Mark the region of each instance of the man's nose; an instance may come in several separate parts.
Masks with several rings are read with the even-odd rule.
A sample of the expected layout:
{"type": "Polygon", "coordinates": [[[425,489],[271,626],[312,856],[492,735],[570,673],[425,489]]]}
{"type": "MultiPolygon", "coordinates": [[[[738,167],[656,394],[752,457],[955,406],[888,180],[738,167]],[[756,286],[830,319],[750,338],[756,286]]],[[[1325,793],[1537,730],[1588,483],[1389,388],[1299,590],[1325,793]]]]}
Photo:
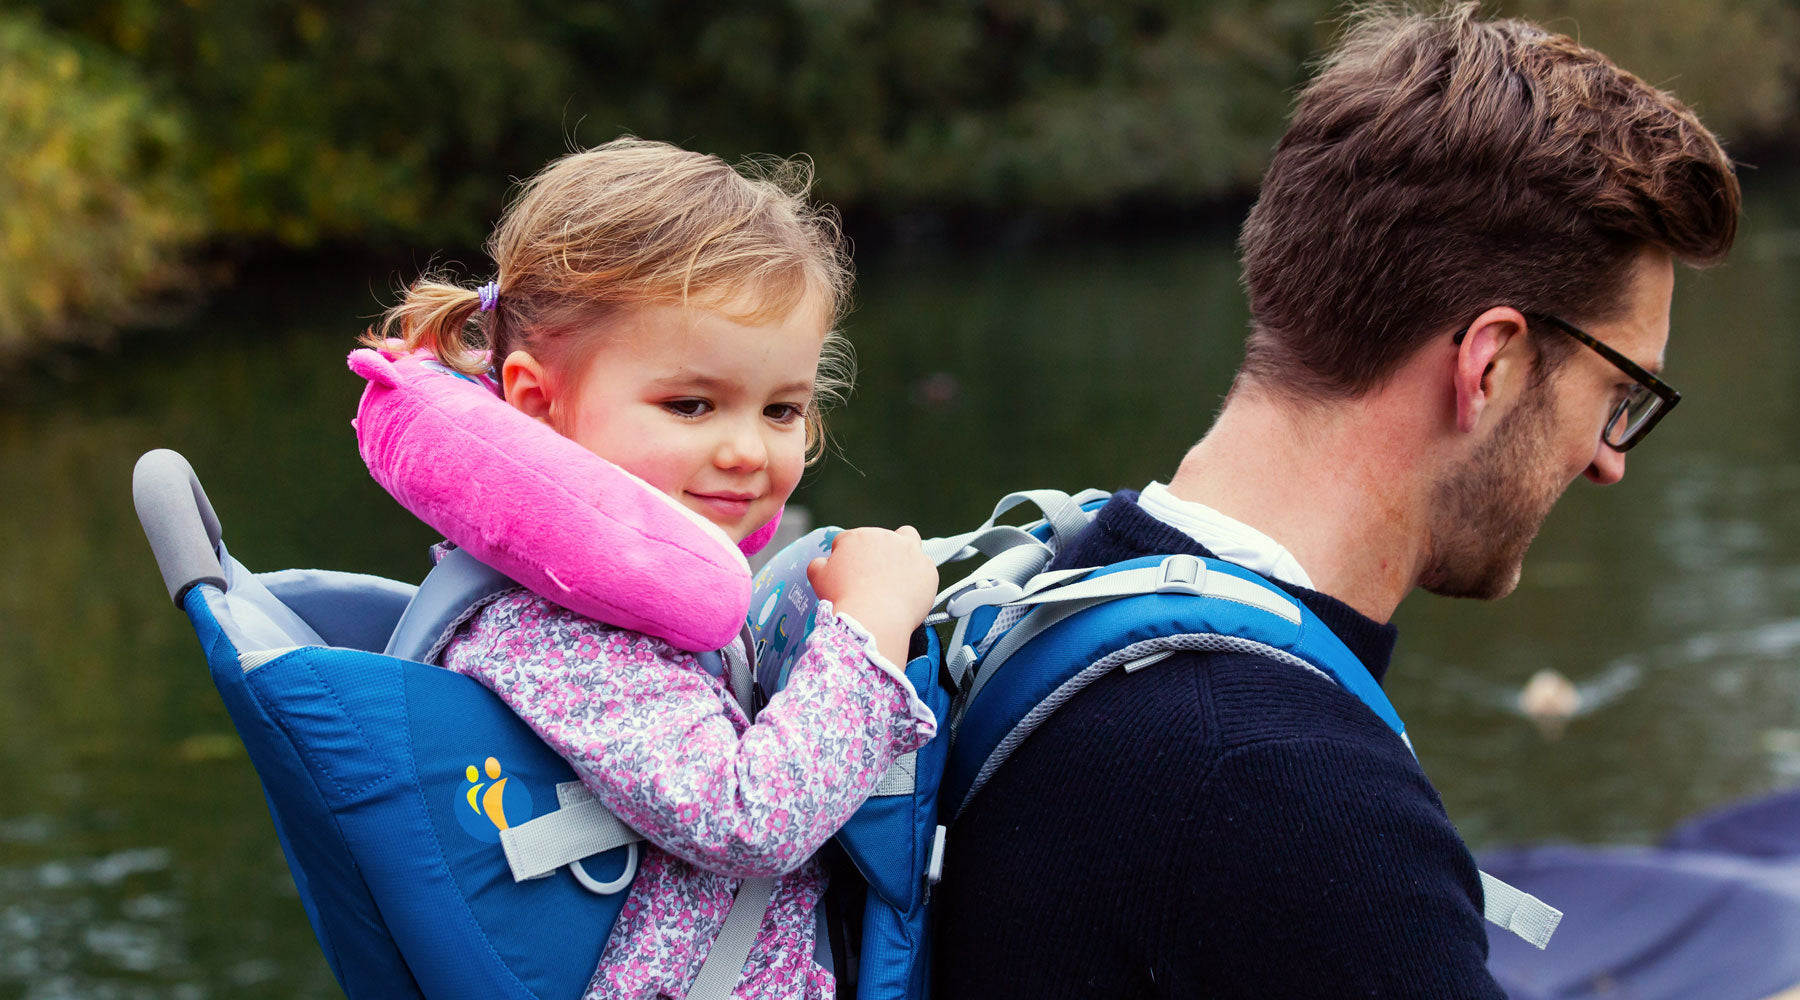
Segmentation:
{"type": "Polygon", "coordinates": [[[1594,458],[1585,472],[1586,477],[1593,482],[1602,485],[1610,485],[1621,480],[1625,471],[1626,455],[1602,441],[1599,445],[1594,458]]]}

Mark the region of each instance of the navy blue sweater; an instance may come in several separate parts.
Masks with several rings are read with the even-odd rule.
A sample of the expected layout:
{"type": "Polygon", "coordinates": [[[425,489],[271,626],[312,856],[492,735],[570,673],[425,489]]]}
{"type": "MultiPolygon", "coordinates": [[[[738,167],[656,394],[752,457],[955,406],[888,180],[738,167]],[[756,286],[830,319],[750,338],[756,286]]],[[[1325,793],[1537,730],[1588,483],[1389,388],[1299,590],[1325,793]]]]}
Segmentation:
{"type": "MultiPolygon", "coordinates": [[[[937,924],[936,995],[944,1000],[1011,997],[1404,998],[1505,998],[1488,973],[1478,870],[1424,774],[1402,742],[1357,698],[1308,671],[1244,653],[1183,653],[1129,675],[1118,670],[1100,679],[1051,716],[981,790],[949,833],[937,924]]],[[[1125,493],[1102,509],[1095,522],[1056,562],[1062,566],[1100,565],[1153,553],[1209,554],[1189,537],[1146,513],[1125,493]]],[[[1285,587],[1323,619],[1380,681],[1387,668],[1397,632],[1316,591],[1285,587]]]]}

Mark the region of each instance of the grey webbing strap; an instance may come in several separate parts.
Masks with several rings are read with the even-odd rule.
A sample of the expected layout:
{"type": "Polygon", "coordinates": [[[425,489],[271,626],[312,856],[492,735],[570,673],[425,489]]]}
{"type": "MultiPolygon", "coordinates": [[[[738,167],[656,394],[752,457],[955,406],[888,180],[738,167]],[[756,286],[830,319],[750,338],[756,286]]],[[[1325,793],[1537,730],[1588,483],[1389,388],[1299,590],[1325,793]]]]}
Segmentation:
{"type": "Polygon", "coordinates": [[[1054,555],[1049,548],[1031,538],[1030,544],[1011,547],[994,556],[973,572],[941,592],[934,599],[932,607],[943,606],[951,617],[960,617],[967,613],[964,596],[981,590],[999,594],[995,599],[978,601],[979,604],[1003,603],[1022,592],[1025,585],[1039,576],[1054,555]]]}
{"type": "MultiPolygon", "coordinates": [[[[1300,608],[1281,595],[1241,577],[1209,571],[1201,560],[1190,556],[1169,556],[1158,565],[1098,576],[1062,586],[1046,586],[1039,580],[1020,596],[1003,604],[1008,608],[1031,608],[1031,612],[1013,626],[990,648],[969,687],[965,702],[972,700],[998,668],[1022,646],[1068,616],[1109,600],[1143,594],[1185,594],[1234,601],[1300,625],[1300,608]]],[[[967,616],[957,622],[944,661],[952,679],[961,686],[975,653],[962,643],[967,616]]]]}
{"type": "Polygon", "coordinates": [[[1562,912],[1539,899],[1484,872],[1479,872],[1485,900],[1484,915],[1487,920],[1510,931],[1539,949],[1544,949],[1563,917],[1562,912]]]}
{"type": "Polygon", "coordinates": [[[916,786],[916,751],[905,754],[895,760],[888,771],[884,774],[870,797],[912,795],[916,786]]]}
{"type": "Polygon", "coordinates": [[[927,555],[939,564],[968,557],[972,542],[994,527],[1001,516],[1016,507],[1026,503],[1034,504],[1046,516],[1039,523],[1049,523],[1053,543],[1071,537],[1088,525],[1089,515],[1079,505],[1084,502],[1107,494],[1087,489],[1073,498],[1061,491],[1044,489],[1015,492],[1002,498],[985,523],[973,530],[959,535],[925,540],[924,547],[927,555]]]}
{"type": "Polygon", "coordinates": [[[754,665],[750,660],[754,655],[754,640],[747,624],[740,634],[741,644],[726,647],[722,652],[725,664],[728,683],[736,700],[747,715],[753,715],[754,665]]]}
{"type": "Polygon", "coordinates": [[[561,808],[500,832],[500,841],[515,881],[523,881],[547,875],[568,864],[642,840],[642,836],[621,822],[579,783],[566,783],[575,787],[558,786],[561,808]]]}
{"type": "Polygon", "coordinates": [[[771,899],[774,883],[772,878],[752,878],[743,880],[725,921],[687,995],[687,1000],[727,1000],[741,977],[743,965],[750,953],[771,899]]]}
{"type": "Polygon", "coordinates": [[[944,539],[929,539],[921,543],[927,554],[937,564],[970,558],[977,554],[995,557],[1019,547],[1025,547],[1044,551],[1047,563],[1050,550],[1045,543],[1023,528],[1010,525],[987,526],[977,532],[944,539]]]}
{"type": "Polygon", "coordinates": [[[1296,625],[1302,620],[1297,604],[1264,587],[1230,574],[1209,572],[1196,557],[1177,555],[1165,558],[1160,565],[1097,576],[1050,590],[1034,591],[1006,603],[1011,606],[1038,605],[1097,599],[1108,599],[1152,593],[1175,593],[1229,600],[1274,614],[1296,625]]]}
{"type": "Polygon", "coordinates": [[[1052,540],[1058,543],[1071,538],[1086,528],[1090,520],[1090,515],[1081,509],[1079,501],[1060,491],[1050,490],[1037,490],[1015,495],[1038,505],[1052,529],[1052,540]]]}

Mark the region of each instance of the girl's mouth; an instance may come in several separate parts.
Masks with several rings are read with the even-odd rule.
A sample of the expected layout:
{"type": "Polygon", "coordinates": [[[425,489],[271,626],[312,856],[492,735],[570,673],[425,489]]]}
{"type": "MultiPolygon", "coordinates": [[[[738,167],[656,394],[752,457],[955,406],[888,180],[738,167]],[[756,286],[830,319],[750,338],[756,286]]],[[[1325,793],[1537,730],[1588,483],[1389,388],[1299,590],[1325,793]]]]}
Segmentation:
{"type": "Polygon", "coordinates": [[[725,493],[705,494],[688,491],[687,496],[698,502],[712,517],[719,520],[736,521],[743,517],[757,498],[754,494],[725,493]]]}

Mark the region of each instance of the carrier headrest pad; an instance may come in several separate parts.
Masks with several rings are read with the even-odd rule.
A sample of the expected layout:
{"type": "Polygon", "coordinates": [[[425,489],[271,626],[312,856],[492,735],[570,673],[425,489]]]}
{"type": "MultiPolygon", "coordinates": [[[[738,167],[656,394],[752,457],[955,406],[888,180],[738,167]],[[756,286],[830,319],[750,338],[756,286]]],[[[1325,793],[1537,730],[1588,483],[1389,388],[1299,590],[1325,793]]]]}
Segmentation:
{"type": "Polygon", "coordinates": [[[508,405],[488,383],[457,373],[424,352],[397,356],[362,348],[349,355],[349,368],[368,380],[354,424],[361,454],[374,477],[402,506],[470,554],[548,600],[598,620],[663,638],[681,648],[696,651],[721,649],[744,627],[752,579],[745,556],[720,528],[634,476],[508,405]]]}

